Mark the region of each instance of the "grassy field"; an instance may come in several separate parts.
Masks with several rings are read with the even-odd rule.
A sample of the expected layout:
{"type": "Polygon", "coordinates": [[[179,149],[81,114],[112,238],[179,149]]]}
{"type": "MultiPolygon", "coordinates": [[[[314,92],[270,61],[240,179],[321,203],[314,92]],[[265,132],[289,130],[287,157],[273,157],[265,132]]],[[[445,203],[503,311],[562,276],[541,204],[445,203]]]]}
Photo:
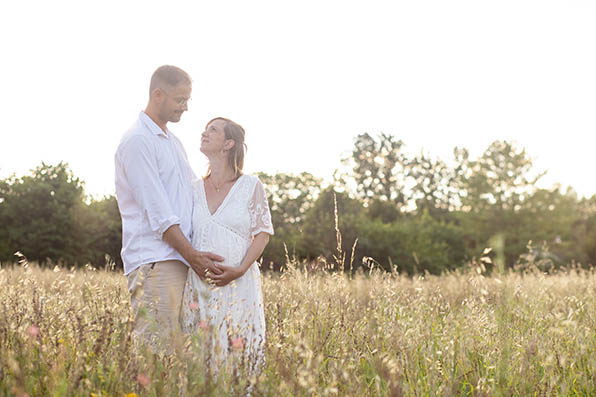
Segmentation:
{"type": "MultiPolygon", "coordinates": [[[[596,274],[592,271],[569,269],[550,276],[537,271],[486,277],[479,268],[470,267],[465,271],[440,276],[408,277],[380,272],[351,278],[338,274],[291,269],[281,274],[264,274],[267,333],[266,366],[252,390],[253,395],[291,396],[296,395],[390,395],[394,396],[495,395],[596,395],[596,274]]],[[[187,340],[174,355],[154,355],[134,345],[130,333],[132,322],[124,277],[117,272],[16,267],[0,269],[0,396],[113,396],[242,395],[248,379],[240,373],[214,378],[207,376],[200,339],[187,340]]]]}

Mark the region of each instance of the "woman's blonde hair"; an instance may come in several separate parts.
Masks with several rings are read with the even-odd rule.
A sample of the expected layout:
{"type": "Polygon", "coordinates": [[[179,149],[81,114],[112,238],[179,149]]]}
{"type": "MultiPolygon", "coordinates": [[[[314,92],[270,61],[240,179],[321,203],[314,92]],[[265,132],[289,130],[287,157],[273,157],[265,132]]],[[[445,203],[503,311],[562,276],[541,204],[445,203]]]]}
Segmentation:
{"type": "MultiPolygon", "coordinates": [[[[217,120],[221,120],[225,122],[224,127],[225,139],[232,139],[235,143],[233,147],[229,150],[228,157],[228,164],[234,172],[235,177],[237,178],[242,175],[242,169],[243,169],[246,146],[245,141],[245,130],[238,124],[229,119],[221,117],[217,117],[207,122],[207,127],[213,122],[217,120]]],[[[208,176],[210,173],[209,169],[208,176]]]]}

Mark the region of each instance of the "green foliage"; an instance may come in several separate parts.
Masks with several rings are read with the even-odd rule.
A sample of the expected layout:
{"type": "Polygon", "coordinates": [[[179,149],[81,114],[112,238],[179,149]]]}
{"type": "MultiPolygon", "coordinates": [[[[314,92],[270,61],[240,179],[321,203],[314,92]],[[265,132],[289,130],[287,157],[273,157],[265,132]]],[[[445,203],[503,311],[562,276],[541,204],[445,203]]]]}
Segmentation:
{"type": "Polygon", "coordinates": [[[384,223],[391,223],[395,222],[399,218],[401,214],[395,205],[391,202],[379,199],[372,199],[368,204],[367,209],[367,213],[368,217],[374,220],[377,219],[384,223]]]}
{"type": "Polygon", "coordinates": [[[405,182],[405,171],[409,161],[402,150],[403,142],[387,134],[379,134],[376,138],[367,133],[357,135],[351,157],[344,159],[344,163],[350,165],[352,169],[351,176],[357,185],[356,190],[360,199],[366,204],[371,200],[378,199],[392,202],[399,207],[406,203],[406,198],[404,194],[405,182]]]}
{"type": "Polygon", "coordinates": [[[121,230],[121,221],[114,197],[85,204],[84,199],[84,184],[72,174],[67,164],[63,163],[54,166],[43,163],[28,175],[21,178],[13,176],[0,182],[0,223],[2,227],[0,234],[0,261],[9,262],[15,260],[14,253],[19,251],[31,261],[42,263],[50,263],[63,262],[72,265],[92,264],[98,266],[105,264],[106,253],[120,264],[121,230]]]}
{"type": "MultiPolygon", "coordinates": [[[[517,148],[511,143],[496,141],[477,160],[471,161],[465,152],[460,157],[459,168],[460,172],[457,185],[461,193],[461,208],[454,215],[465,231],[464,236],[470,255],[479,256],[483,249],[490,246],[495,236],[501,236],[504,240],[503,246],[506,266],[512,267],[520,255],[524,252],[529,241],[553,243],[561,248],[572,241],[571,229],[575,218],[574,212],[577,207],[577,198],[570,192],[563,194],[556,189],[552,190],[536,189],[536,183],[543,173],[534,173],[532,166],[532,161],[525,151],[517,148]]],[[[555,258],[558,263],[567,263],[571,258],[560,249],[561,259],[555,258]]]]}
{"type": "Polygon", "coordinates": [[[379,220],[362,219],[359,230],[355,264],[365,262],[370,267],[371,261],[364,258],[370,258],[383,269],[391,271],[393,265],[399,271],[413,274],[426,271],[437,274],[453,268],[465,260],[465,251],[461,230],[454,224],[434,219],[428,212],[424,212],[421,217],[405,217],[396,222],[387,224],[379,220]]]}
{"type": "Polygon", "coordinates": [[[71,173],[66,164],[60,163],[55,166],[43,164],[34,170],[31,175],[20,178],[12,177],[2,183],[0,194],[2,199],[0,216],[4,231],[1,257],[8,261],[15,251],[19,250],[31,260],[40,262],[64,260],[70,263],[75,262],[77,255],[81,248],[77,226],[74,214],[82,203],[83,191],[83,183],[71,173]]]}
{"type": "Polygon", "coordinates": [[[579,217],[573,225],[572,235],[573,235],[572,241],[576,241],[579,243],[572,246],[578,251],[577,253],[568,255],[568,257],[575,259],[584,264],[596,265],[596,195],[595,195],[589,199],[583,199],[579,204],[579,217]]]}
{"type": "Polygon", "coordinates": [[[79,207],[79,211],[77,215],[77,223],[81,233],[80,235],[81,243],[86,249],[80,254],[80,263],[89,263],[99,266],[111,261],[121,268],[122,264],[120,254],[122,243],[122,231],[120,214],[115,196],[104,197],[102,200],[94,200],[83,206],[79,207]]]}
{"type": "MultiPolygon", "coordinates": [[[[330,185],[310,174],[258,174],[267,191],[275,233],[263,255],[263,269],[279,270],[289,257],[302,261],[318,261],[323,259],[337,269],[368,269],[373,265],[389,271],[395,268],[408,274],[429,272],[437,274],[453,269],[482,256],[485,248],[492,247],[500,256],[494,259],[507,268],[521,265],[527,256],[547,258],[555,267],[575,261],[587,265],[596,264],[596,197],[580,200],[572,190],[538,188],[536,184],[543,173],[534,171],[531,156],[510,142],[494,141],[479,158],[472,159],[465,148],[455,148],[451,165],[423,154],[408,156],[404,150],[404,143],[389,135],[357,135],[351,156],[342,161],[352,169],[348,174],[340,174],[330,185]]],[[[20,251],[31,260],[43,263],[62,261],[69,264],[104,266],[108,257],[121,266],[121,222],[115,197],[87,201],[83,193],[83,182],[76,178],[64,163],[53,166],[43,164],[23,178],[11,177],[0,181],[0,261],[14,261],[14,251],[20,251]]]]}
{"type": "Polygon", "coordinates": [[[423,154],[408,162],[408,175],[411,179],[413,183],[411,196],[419,213],[427,211],[435,217],[443,217],[449,209],[454,207],[457,203],[457,191],[454,187],[452,181],[456,178],[455,170],[450,169],[441,159],[433,159],[423,154]]]}
{"type": "Polygon", "coordinates": [[[359,233],[359,226],[364,216],[365,209],[360,201],[349,197],[347,193],[335,192],[332,186],[322,191],[312,208],[306,215],[303,231],[304,241],[309,250],[307,258],[312,259],[322,256],[332,261],[333,257],[337,252],[337,239],[335,217],[336,204],[338,214],[339,226],[342,236],[341,247],[341,251],[349,253],[359,233]]]}
{"type": "Polygon", "coordinates": [[[259,172],[258,176],[263,183],[267,193],[275,234],[271,238],[263,259],[263,268],[279,270],[281,265],[286,259],[286,248],[291,256],[307,257],[308,249],[303,238],[302,231],[306,214],[312,207],[321,190],[322,180],[308,173],[303,173],[296,175],[282,173],[271,175],[259,172]]]}
{"type": "MultiPolygon", "coordinates": [[[[337,188],[350,191],[350,179],[355,184],[354,197],[338,192],[339,226],[343,236],[342,249],[349,252],[352,243],[358,239],[354,264],[358,268],[363,258],[371,258],[381,267],[389,270],[393,264],[410,274],[425,271],[436,273],[451,269],[480,256],[485,248],[502,241],[503,266],[512,267],[526,250],[529,241],[534,241],[536,246],[549,245],[548,253],[556,266],[573,260],[594,264],[596,226],[594,201],[581,204],[573,191],[562,192],[558,189],[537,189],[536,184],[543,173],[535,172],[528,154],[510,142],[494,141],[478,159],[471,159],[466,149],[454,148],[455,163],[453,167],[424,155],[408,158],[402,151],[403,143],[384,133],[374,138],[369,133],[357,136],[351,157],[343,161],[353,167],[353,174],[342,176],[337,188]]],[[[334,225],[334,210],[329,188],[315,203],[301,226],[301,235],[293,235],[295,241],[306,241],[307,250],[299,258],[312,259],[321,255],[330,261],[337,247],[334,225]]]]}
{"type": "Polygon", "coordinates": [[[502,211],[510,210],[514,211],[519,209],[520,205],[534,192],[536,183],[544,173],[533,175],[532,161],[524,149],[520,150],[514,144],[503,141],[495,141],[487,149],[480,158],[471,162],[468,157],[464,156],[460,165],[463,169],[461,174],[460,187],[463,191],[462,198],[463,208],[473,212],[481,212],[492,208],[502,211]]]}

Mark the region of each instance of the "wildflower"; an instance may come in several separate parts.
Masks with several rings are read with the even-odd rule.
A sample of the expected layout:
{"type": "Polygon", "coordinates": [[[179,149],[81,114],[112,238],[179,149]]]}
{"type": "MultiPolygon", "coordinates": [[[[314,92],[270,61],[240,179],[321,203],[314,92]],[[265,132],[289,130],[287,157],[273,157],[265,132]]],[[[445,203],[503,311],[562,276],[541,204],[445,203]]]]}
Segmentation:
{"type": "Polygon", "coordinates": [[[135,393],[128,393],[127,395],[126,393],[124,397],[137,397],[139,396],[135,393]]]}
{"type": "Polygon", "coordinates": [[[147,375],[141,374],[139,374],[136,379],[139,384],[144,387],[148,386],[150,383],[150,379],[147,375]]]}
{"type": "Polygon", "coordinates": [[[194,301],[189,304],[189,308],[192,310],[194,310],[198,309],[198,302],[194,301]]]}
{"type": "Polygon", "coordinates": [[[35,338],[38,336],[39,336],[40,331],[39,327],[35,326],[36,325],[32,325],[28,328],[27,333],[30,337],[35,338]]]}
{"type": "Polygon", "coordinates": [[[20,388],[16,386],[15,385],[12,389],[12,393],[13,392],[15,396],[22,397],[29,397],[29,395],[20,388]]]}
{"type": "Polygon", "coordinates": [[[237,349],[238,350],[242,349],[244,345],[241,337],[236,337],[238,338],[233,338],[231,341],[231,345],[233,349],[237,349]]]}
{"type": "Polygon", "coordinates": [[[199,321],[199,324],[198,325],[200,329],[206,329],[208,327],[208,323],[205,321],[199,321]]]}

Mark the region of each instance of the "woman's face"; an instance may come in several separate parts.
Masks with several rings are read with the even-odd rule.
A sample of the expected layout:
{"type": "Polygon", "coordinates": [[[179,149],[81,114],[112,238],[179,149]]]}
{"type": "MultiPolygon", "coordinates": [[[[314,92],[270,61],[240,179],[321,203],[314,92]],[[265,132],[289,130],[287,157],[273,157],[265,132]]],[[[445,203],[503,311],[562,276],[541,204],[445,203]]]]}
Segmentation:
{"type": "Polygon", "coordinates": [[[201,136],[201,143],[200,150],[205,154],[221,153],[228,149],[230,139],[226,139],[225,136],[224,128],[226,121],[217,119],[207,125],[205,130],[201,136]]]}

